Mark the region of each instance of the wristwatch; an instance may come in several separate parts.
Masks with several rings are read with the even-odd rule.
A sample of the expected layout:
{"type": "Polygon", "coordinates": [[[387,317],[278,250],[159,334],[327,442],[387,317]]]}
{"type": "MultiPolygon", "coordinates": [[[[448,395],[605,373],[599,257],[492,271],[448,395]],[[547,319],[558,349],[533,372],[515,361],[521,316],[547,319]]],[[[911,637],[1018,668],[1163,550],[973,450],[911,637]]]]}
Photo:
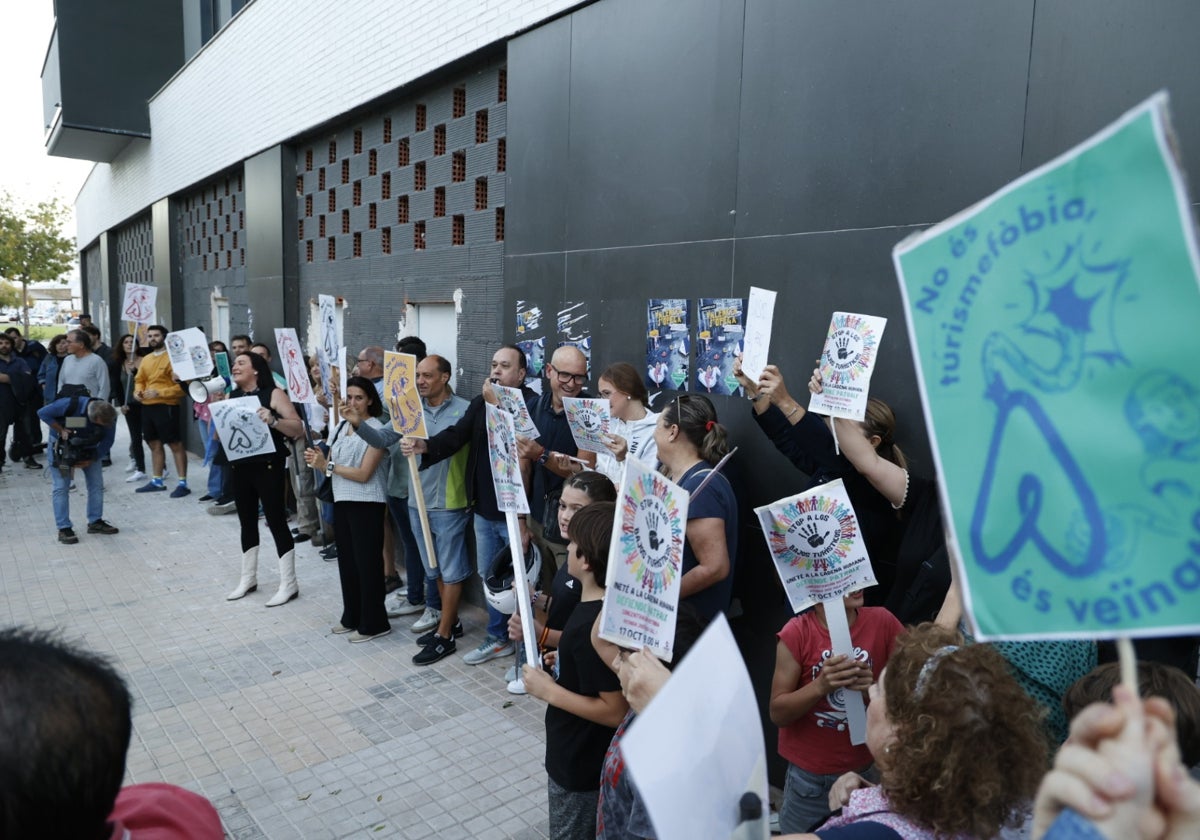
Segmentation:
{"type": "Polygon", "coordinates": [[[548,448],[544,448],[543,451],[536,461],[537,465],[545,465],[549,456],[550,452],[548,448]]]}
{"type": "Polygon", "coordinates": [[[326,477],[332,477],[335,465],[335,464],[332,460],[328,460],[326,465],[325,472],[326,477]]]}

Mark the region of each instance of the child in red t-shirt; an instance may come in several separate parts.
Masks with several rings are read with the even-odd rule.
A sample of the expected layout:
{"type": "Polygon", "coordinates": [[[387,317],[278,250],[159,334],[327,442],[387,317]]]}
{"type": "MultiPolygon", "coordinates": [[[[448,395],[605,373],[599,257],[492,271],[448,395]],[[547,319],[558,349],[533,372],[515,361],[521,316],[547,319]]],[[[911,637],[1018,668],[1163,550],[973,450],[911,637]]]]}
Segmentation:
{"type": "Polygon", "coordinates": [[[865,692],[883,669],[903,628],[888,610],[876,607],[863,607],[863,591],[846,594],[843,600],[855,655],[831,656],[831,643],[823,603],[791,619],[778,634],[779,640],[770,700],[770,718],[779,728],[778,753],[789,762],[779,826],[784,834],[806,832],[829,817],[828,792],[837,778],[845,772],[864,770],[873,762],[867,746],[850,744],[844,699],[846,690],[865,692]]]}

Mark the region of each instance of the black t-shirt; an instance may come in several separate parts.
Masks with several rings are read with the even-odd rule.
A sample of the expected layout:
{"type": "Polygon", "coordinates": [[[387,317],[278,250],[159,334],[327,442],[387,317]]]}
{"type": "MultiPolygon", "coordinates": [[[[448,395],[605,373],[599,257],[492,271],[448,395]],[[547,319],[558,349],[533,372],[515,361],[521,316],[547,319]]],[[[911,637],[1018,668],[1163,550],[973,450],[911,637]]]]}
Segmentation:
{"type": "MultiPolygon", "coordinates": [[[[572,791],[595,791],[599,789],[601,772],[605,755],[616,729],[590,722],[553,706],[548,706],[545,719],[546,731],[546,769],[549,777],[562,787],[572,791]]],[[[590,636],[592,627],[601,610],[602,600],[580,602],[572,612],[561,637],[558,657],[559,669],[558,684],[570,691],[587,697],[597,697],[603,692],[620,691],[620,684],[616,675],[604,664],[592,645],[590,636]]]]}
{"type": "Polygon", "coordinates": [[[557,571],[551,585],[550,601],[546,625],[549,629],[556,630],[564,629],[569,618],[580,600],[581,594],[581,585],[579,581],[569,574],[565,560],[563,564],[557,571]]]}

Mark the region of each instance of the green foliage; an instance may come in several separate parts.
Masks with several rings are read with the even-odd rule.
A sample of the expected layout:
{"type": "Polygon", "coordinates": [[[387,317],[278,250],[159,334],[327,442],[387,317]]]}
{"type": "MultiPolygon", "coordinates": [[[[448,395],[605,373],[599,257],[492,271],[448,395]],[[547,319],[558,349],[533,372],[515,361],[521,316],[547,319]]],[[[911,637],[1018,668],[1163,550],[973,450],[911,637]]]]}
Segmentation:
{"type": "Polygon", "coordinates": [[[69,215],[69,209],[57,198],[40,202],[34,206],[19,206],[9,194],[0,195],[0,278],[21,286],[19,302],[28,298],[29,283],[50,281],[65,282],[76,258],[74,240],[63,236],[63,226],[69,215]]]}
{"type": "Polygon", "coordinates": [[[0,307],[4,308],[11,307],[18,307],[22,306],[22,297],[21,290],[17,285],[0,279],[0,307]]]}

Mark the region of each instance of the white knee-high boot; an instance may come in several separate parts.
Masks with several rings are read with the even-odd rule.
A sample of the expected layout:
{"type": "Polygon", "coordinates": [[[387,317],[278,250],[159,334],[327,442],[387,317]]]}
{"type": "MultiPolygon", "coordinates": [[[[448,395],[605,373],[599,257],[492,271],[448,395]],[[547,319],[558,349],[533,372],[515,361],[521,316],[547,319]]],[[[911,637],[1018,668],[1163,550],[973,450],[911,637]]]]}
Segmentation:
{"type": "Polygon", "coordinates": [[[274,596],[266,604],[267,608],[282,605],[296,598],[299,593],[295,572],[295,565],[294,550],[290,550],[279,558],[279,574],[280,578],[279,587],[274,596]]]}
{"type": "Polygon", "coordinates": [[[245,551],[242,557],[241,578],[237,587],[227,596],[227,600],[237,600],[249,593],[257,590],[257,582],[256,578],[258,551],[259,547],[255,546],[245,551]]]}

